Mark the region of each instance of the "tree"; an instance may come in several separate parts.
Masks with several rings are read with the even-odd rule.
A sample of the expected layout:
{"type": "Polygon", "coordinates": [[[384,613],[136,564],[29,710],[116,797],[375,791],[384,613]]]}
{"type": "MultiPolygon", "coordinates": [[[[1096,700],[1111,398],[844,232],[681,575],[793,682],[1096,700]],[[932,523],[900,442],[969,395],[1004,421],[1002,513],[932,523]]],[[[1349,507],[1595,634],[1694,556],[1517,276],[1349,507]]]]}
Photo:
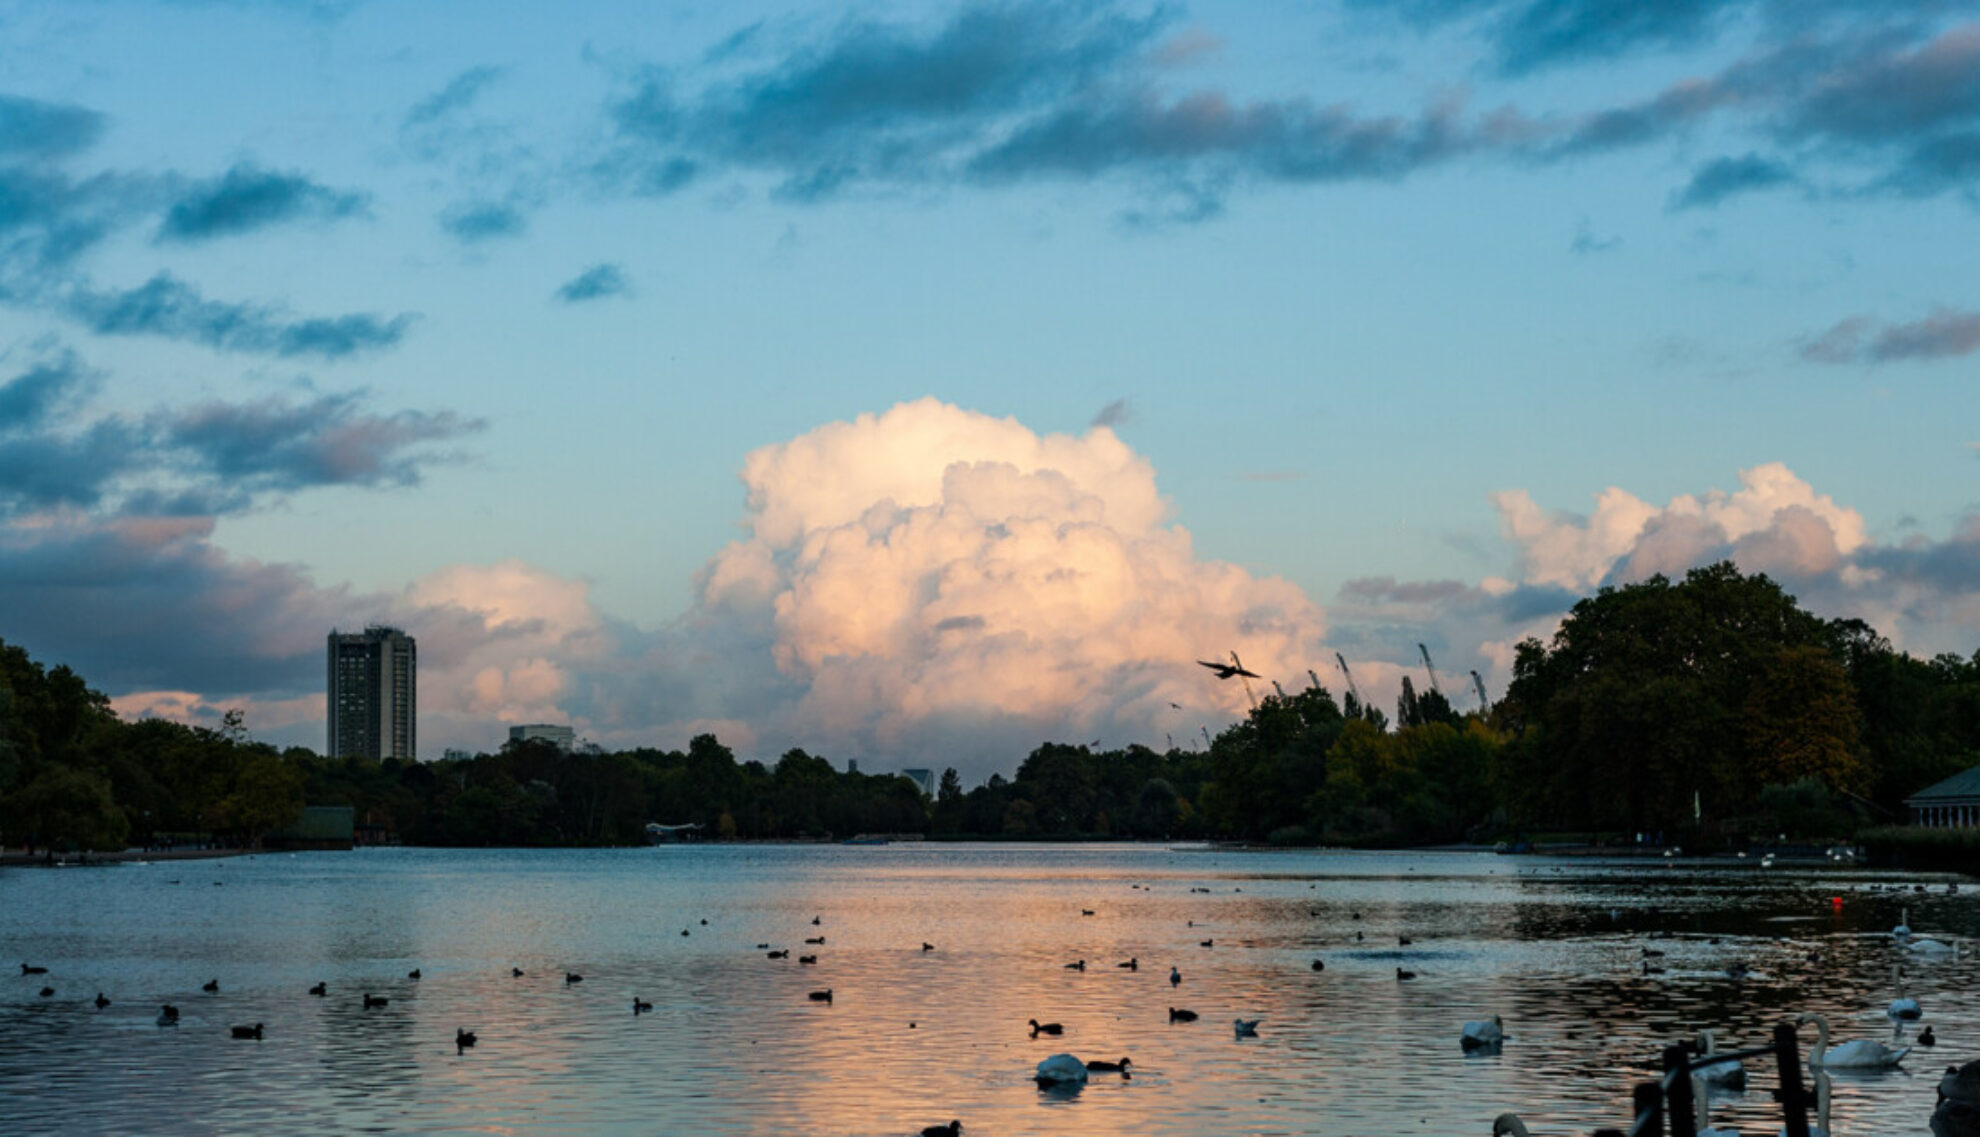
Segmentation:
{"type": "Polygon", "coordinates": [[[99,775],[78,769],[51,765],[5,802],[10,828],[21,832],[30,851],[36,843],[49,847],[66,846],[99,851],[122,850],[128,831],[128,821],[113,799],[109,783],[99,775]]]}

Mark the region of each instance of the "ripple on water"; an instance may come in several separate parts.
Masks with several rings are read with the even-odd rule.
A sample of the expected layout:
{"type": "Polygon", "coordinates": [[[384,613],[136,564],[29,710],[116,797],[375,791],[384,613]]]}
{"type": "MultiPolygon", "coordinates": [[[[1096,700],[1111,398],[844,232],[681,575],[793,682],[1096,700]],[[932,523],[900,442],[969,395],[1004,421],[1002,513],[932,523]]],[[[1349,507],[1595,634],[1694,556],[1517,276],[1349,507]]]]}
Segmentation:
{"type": "MultiPolygon", "coordinates": [[[[13,1132],[200,1134],[316,1130],[391,1133],[907,1133],[958,1116],[972,1133],[1484,1133],[1496,1112],[1519,1110],[1542,1132],[1576,1132],[1622,1121],[1632,1081],[1651,1075],[1662,1046],[1709,1025],[1723,1049],[1760,1045],[1780,1019],[1811,1008],[1827,1014],[1838,1037],[1886,1037],[1897,913],[1943,937],[1980,931],[1980,915],[1963,896],[1864,891],[1900,879],[1859,870],[1832,873],[1439,854],[1237,853],[1124,846],[1038,847],[907,845],[875,848],[745,846],[596,851],[373,850],[163,866],[0,875],[0,938],[14,955],[54,963],[55,1000],[0,978],[0,1083],[13,1132]],[[1029,1077],[1037,1060],[1059,1051],[1133,1060],[1133,1079],[1101,1074],[1076,1095],[1042,1095],[1029,1077]],[[1457,1044],[1461,1022],[1497,1014],[1511,1037],[1498,1055],[1466,1055],[1457,1044]],[[1064,1038],[1028,1038],[1030,1017],[1065,1023],[1064,1038]],[[265,1022],[263,1042],[230,1039],[228,1025],[265,1022]],[[182,1007],[178,1028],[152,1023],[162,1002],[182,1007]],[[1236,1017],[1264,1019],[1257,1038],[1235,1037],[1236,1017]],[[451,1040],[465,1026],[482,1042],[461,1054],[451,1040]],[[1171,1005],[1199,1011],[1197,1023],[1169,1023],[1171,1005]],[[772,962],[756,944],[805,949],[772,962]],[[366,990],[391,999],[387,1008],[363,1009],[366,990]],[[634,995],[656,1008],[635,1018],[634,995]]],[[[1973,961],[1905,959],[1906,982],[1944,1043],[1907,1072],[1835,1079],[1835,1127],[1842,1133],[1922,1132],[1939,1068],[1980,1044],[1973,961]]],[[[1771,1133],[1766,1074],[1749,1062],[1751,1090],[1713,1096],[1718,1123],[1771,1133]]]]}

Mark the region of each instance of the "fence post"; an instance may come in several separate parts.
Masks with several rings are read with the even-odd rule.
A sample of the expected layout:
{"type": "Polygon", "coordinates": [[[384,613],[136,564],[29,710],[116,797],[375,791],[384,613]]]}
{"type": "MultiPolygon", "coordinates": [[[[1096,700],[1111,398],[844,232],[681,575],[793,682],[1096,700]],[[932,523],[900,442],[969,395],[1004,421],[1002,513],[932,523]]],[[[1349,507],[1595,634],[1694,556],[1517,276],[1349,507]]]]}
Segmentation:
{"type": "Polygon", "coordinates": [[[1774,1027],[1774,1048],[1780,1067],[1780,1086],[1773,1095],[1783,1108],[1785,1137],[1810,1137],[1808,1118],[1809,1095],[1803,1085],[1797,1035],[1795,1025],[1785,1021],[1774,1027]]]}
{"type": "Polygon", "coordinates": [[[1664,1097],[1661,1082],[1651,1081],[1636,1084],[1633,1091],[1634,1122],[1629,1132],[1634,1137],[1664,1137],[1663,1115],[1664,1097]]]}
{"type": "Polygon", "coordinates": [[[1663,1054],[1665,1097],[1670,1137],[1696,1137],[1696,1111],[1695,1086],[1689,1069],[1690,1057],[1689,1047],[1679,1044],[1666,1047],[1663,1054]]]}

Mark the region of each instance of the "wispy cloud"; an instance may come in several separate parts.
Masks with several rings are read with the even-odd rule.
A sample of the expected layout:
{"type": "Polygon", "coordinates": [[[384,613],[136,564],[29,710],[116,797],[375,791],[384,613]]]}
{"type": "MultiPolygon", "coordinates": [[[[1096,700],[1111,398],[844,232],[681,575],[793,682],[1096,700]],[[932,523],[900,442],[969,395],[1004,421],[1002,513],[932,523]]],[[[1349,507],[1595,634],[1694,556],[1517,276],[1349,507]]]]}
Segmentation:
{"type": "Polygon", "coordinates": [[[404,125],[411,127],[424,126],[454,114],[468,107],[490,86],[506,74],[507,68],[491,66],[477,66],[462,72],[439,90],[414,105],[405,116],[404,125]]]}
{"type": "Polygon", "coordinates": [[[557,289],[555,296],[566,304],[630,294],[631,285],[621,266],[611,263],[602,263],[590,267],[557,289]]]}
{"type": "Polygon", "coordinates": [[[370,314],[293,318],[265,306],[207,299],[195,287],[162,272],[144,284],[131,289],[102,291],[77,286],[66,299],[65,311],[92,331],[104,335],[150,335],[191,342],[221,350],[287,357],[308,356],[332,360],[396,345],[413,322],[410,314],[387,318],[370,314]]]}
{"type": "Polygon", "coordinates": [[[84,150],[95,143],[102,133],[105,120],[100,113],[86,108],[9,95],[0,95],[0,159],[56,159],[84,150]]]}
{"type": "Polygon", "coordinates": [[[1843,319],[1802,347],[1802,359],[1827,363],[1925,361],[1961,357],[1980,351],[1980,313],[1941,308],[1926,318],[1908,323],[1881,323],[1864,315],[1843,319]]]}
{"type": "Polygon", "coordinates": [[[1669,208],[1675,211],[1715,207],[1726,199],[1741,194],[1793,183],[1797,177],[1786,165],[1763,157],[1753,151],[1739,157],[1723,157],[1707,163],[1697,169],[1687,186],[1673,194],[1669,208]]]}
{"type": "Polygon", "coordinates": [[[1131,422],[1134,416],[1134,410],[1128,398],[1122,397],[1111,401],[1096,413],[1090,425],[1096,428],[1111,428],[1131,422]]]}
{"type": "Polygon", "coordinates": [[[464,203],[450,208],[442,214],[440,222],[443,229],[462,244],[474,244],[490,240],[518,236],[527,229],[527,217],[513,205],[484,201],[464,203]]]}
{"type": "Polygon", "coordinates": [[[362,214],[367,206],[365,194],[335,190],[319,184],[300,174],[273,171],[248,163],[238,163],[221,176],[197,183],[168,209],[158,231],[159,240],[193,242],[249,232],[280,223],[303,220],[327,221],[362,214]]]}

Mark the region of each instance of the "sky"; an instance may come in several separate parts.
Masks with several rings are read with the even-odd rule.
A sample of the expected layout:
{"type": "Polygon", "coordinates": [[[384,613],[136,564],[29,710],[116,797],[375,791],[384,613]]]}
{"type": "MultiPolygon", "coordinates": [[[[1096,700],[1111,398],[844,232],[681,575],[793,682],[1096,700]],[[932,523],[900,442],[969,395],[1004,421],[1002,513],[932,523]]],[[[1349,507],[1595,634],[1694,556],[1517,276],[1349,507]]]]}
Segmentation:
{"type": "Polygon", "coordinates": [[[387,621],[419,639],[420,755],[495,748],[515,722],[566,722],[600,745],[678,747],[707,730],[750,759],[797,747],[869,769],[955,765],[969,781],[1010,769],[1041,741],[1191,746],[1244,712],[1247,694],[1195,664],[1236,652],[1268,681],[1342,689],[1338,652],[1369,699],[1389,706],[1425,644],[1460,711],[1504,690],[1515,643],[1551,633],[1578,596],[1726,558],[1772,576],[1822,616],[1863,618],[1916,655],[1980,648],[1980,3],[1843,0],[1341,0],[1335,3],[395,4],[349,0],[0,2],[0,638],[79,671],[124,713],[213,725],[232,707],[268,742],[322,747],[325,635],[387,621]]]}

